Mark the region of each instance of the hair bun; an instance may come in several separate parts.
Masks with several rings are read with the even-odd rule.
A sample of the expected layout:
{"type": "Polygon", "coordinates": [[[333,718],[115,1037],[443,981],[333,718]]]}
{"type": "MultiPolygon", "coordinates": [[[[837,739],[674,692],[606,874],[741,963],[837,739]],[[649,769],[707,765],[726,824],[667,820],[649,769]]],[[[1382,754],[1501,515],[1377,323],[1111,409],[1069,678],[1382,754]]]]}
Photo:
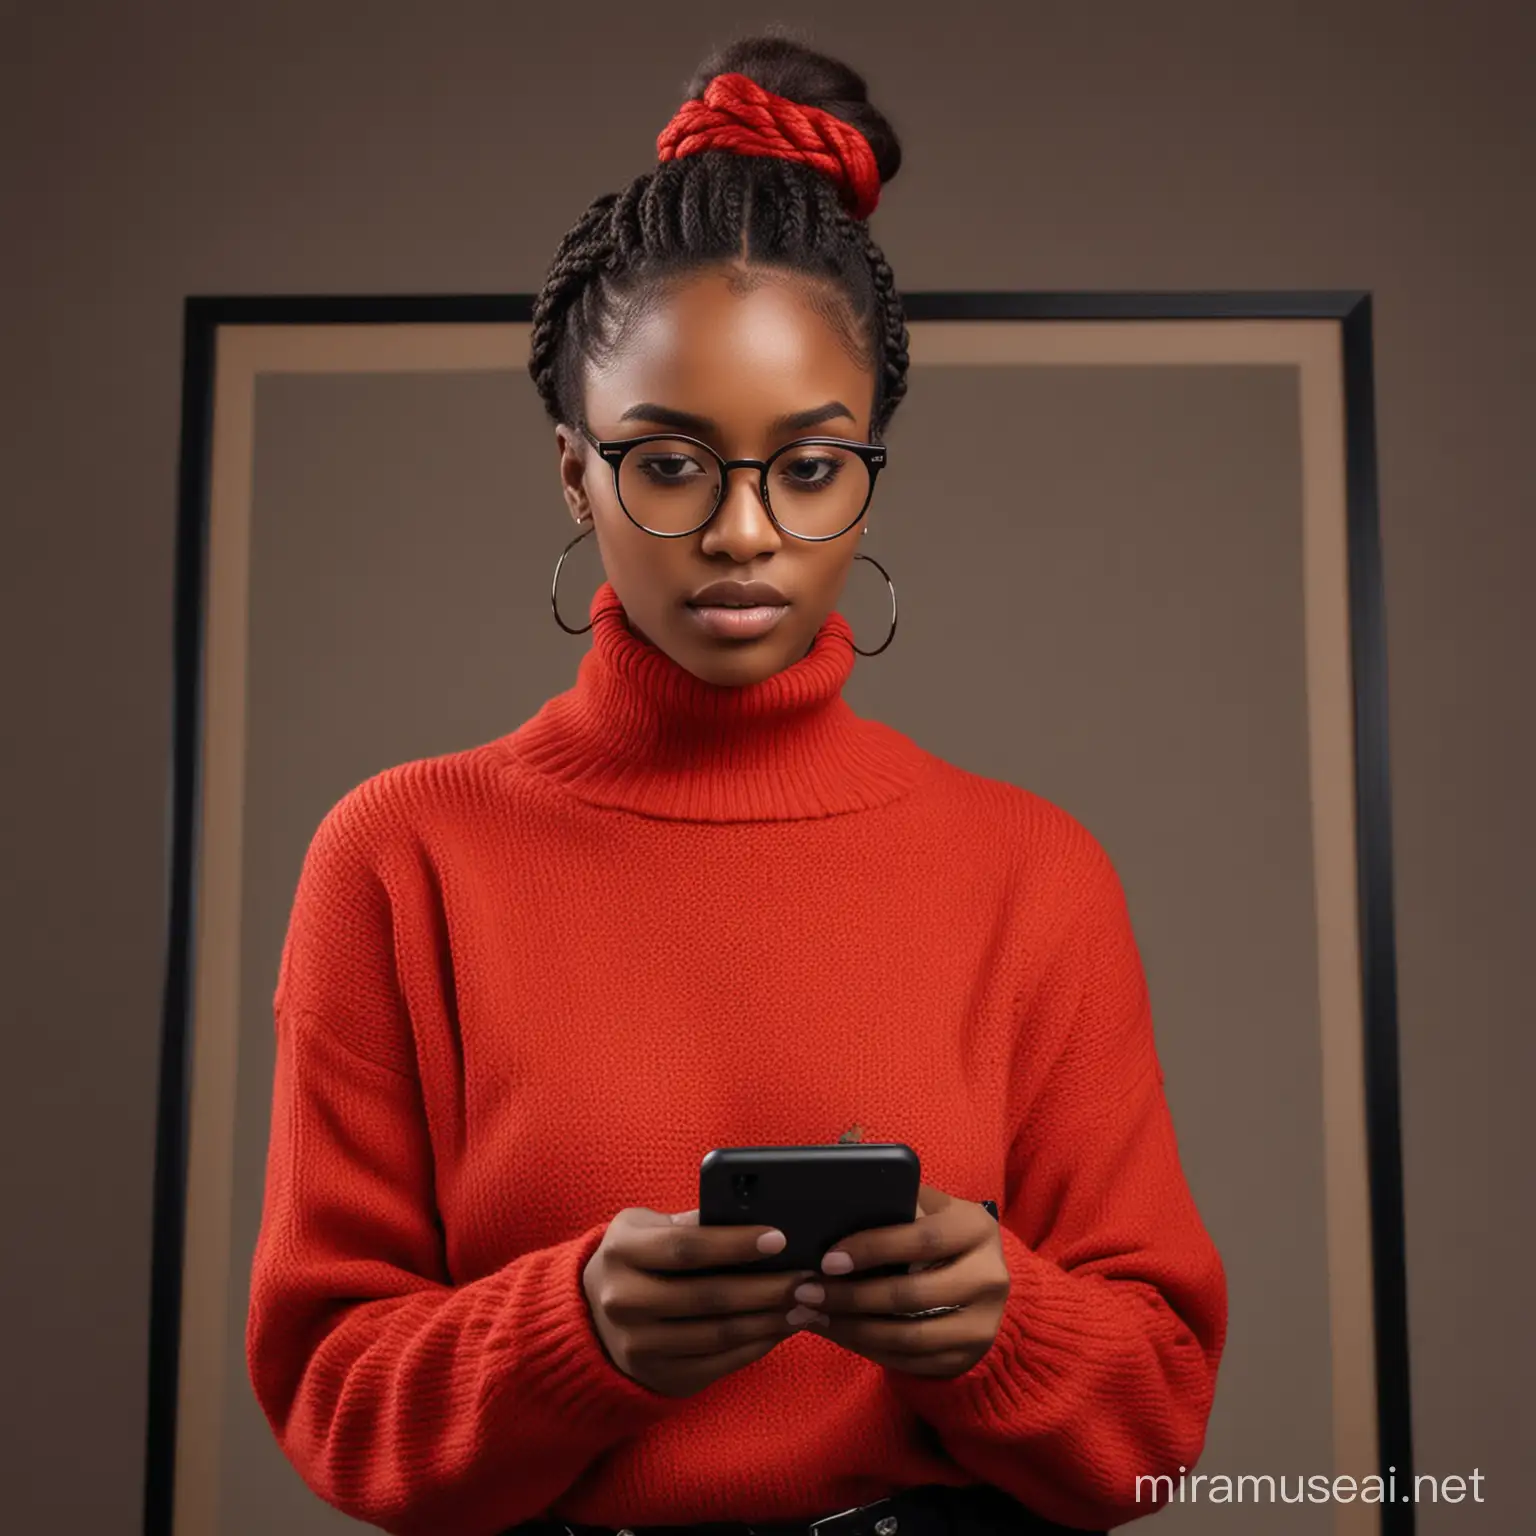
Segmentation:
{"type": "Polygon", "coordinates": [[[902,154],[899,138],[885,116],[870,103],[865,79],[850,66],[782,34],[760,34],[737,40],[712,55],[701,65],[685,87],[685,100],[700,100],[711,81],[718,76],[732,73],[746,76],[763,89],[807,107],[818,108],[856,128],[870,144],[882,186],[889,183],[900,169],[902,154]]]}

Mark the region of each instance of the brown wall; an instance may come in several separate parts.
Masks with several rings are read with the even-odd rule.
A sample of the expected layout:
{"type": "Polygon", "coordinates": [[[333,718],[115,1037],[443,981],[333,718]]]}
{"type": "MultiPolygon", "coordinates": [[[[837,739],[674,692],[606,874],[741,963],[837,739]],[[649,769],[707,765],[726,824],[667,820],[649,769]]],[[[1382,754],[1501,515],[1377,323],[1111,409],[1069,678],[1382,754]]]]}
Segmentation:
{"type": "MultiPolygon", "coordinates": [[[[536,286],[555,241],[589,197],[643,168],[682,81],[708,45],[765,19],[810,20],[821,6],[762,11],[689,0],[657,11],[603,4],[536,12],[513,4],[191,6],[72,6],[0,22],[4,492],[0,611],[8,736],[4,805],[7,1058],[0,1104],[7,1228],[0,1294],[7,1406],[0,1501],[5,1527],[64,1535],[132,1530],[140,1500],[151,1165],[163,934],[172,552],[182,298],[189,292],[524,291],[536,286]]],[[[909,160],[876,224],[905,288],[1371,288],[1377,296],[1379,429],[1390,656],[1412,1341],[1419,1470],[1444,1474],[1483,1469],[1494,1510],[1420,1510],[1425,1533],[1520,1526],[1517,1473],[1535,1437],[1528,1210],[1536,1124],[1528,1109],[1536,1034],[1524,963],[1536,909],[1528,871],[1536,742],[1528,711],[1536,518],[1524,449],[1536,406],[1530,287],[1536,236],[1529,186],[1536,134],[1528,87],[1536,13],[1516,0],[1437,6],[1353,0],[1271,10],[1206,3],[1020,6],[984,5],[834,7],[813,37],[863,66],[909,142],[909,160]]]]}

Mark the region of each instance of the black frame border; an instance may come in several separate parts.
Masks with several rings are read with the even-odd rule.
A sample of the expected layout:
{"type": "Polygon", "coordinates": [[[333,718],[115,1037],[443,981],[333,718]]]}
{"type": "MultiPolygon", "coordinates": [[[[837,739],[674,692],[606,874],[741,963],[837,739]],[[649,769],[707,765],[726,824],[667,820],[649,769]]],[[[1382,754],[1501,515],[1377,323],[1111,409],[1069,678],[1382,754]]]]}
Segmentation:
{"type": "MultiPolygon", "coordinates": [[[[1413,1474],[1387,702],[1387,664],[1375,422],[1372,296],[1368,290],[1180,292],[920,292],[903,295],[908,320],[1329,320],[1341,325],[1346,438],[1347,533],[1364,1059],[1380,1471],[1411,1487],[1413,1474]]],[[[530,323],[534,301],[530,295],[190,296],[185,303],[173,625],[173,687],[166,955],[156,1131],[143,1536],[172,1536],[191,1079],[191,962],[197,876],[204,607],[216,349],[220,328],[237,325],[530,323]]],[[[1414,1503],[1383,1501],[1380,1536],[1414,1536],[1414,1503]]]]}

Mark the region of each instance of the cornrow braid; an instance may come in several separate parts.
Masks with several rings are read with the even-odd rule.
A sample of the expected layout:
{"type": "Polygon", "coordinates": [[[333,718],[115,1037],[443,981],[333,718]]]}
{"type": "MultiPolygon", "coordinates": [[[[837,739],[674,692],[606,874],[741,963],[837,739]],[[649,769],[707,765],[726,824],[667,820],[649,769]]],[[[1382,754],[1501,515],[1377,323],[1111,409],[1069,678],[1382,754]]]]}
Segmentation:
{"type": "MultiPolygon", "coordinates": [[[[843,331],[851,350],[877,374],[871,436],[882,434],[907,390],[909,332],[892,270],[865,221],[852,216],[832,178],[806,164],[765,154],[744,154],[713,148],[667,160],[633,180],[623,191],[597,197],[562,240],[534,306],[529,370],[547,412],[555,423],[582,424],[584,366],[601,361],[677,277],[704,267],[742,262],[801,274],[824,317],[843,331]]],[[[782,37],[759,37],[738,42],[701,68],[688,93],[696,100],[715,74],[740,73],[778,94],[851,122],[869,140],[883,184],[900,168],[901,148],[888,122],[869,104],[864,81],[847,66],[782,37]]]]}
{"type": "Polygon", "coordinates": [[[882,388],[879,396],[881,417],[877,431],[882,430],[906,394],[909,364],[909,336],[904,309],[890,264],[865,225],[860,227],[864,251],[877,297],[882,327],[880,354],[883,370],[882,388]]]}
{"type": "Polygon", "coordinates": [[[581,305],[598,275],[612,264],[615,249],[610,212],[618,200],[618,194],[607,194],[595,200],[560,242],[534,307],[530,339],[530,373],[547,410],[564,421],[561,383],[558,373],[561,337],[566,327],[566,316],[573,304],[581,305]]]}

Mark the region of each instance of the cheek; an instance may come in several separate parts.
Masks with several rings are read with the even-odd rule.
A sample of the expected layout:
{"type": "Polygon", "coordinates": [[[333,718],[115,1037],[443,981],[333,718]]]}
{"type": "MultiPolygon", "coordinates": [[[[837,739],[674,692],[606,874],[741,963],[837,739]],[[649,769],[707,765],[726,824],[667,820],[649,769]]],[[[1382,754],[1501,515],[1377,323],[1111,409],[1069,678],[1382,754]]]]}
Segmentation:
{"type": "Polygon", "coordinates": [[[688,553],[681,547],[689,541],[659,539],[636,528],[617,507],[597,512],[595,537],[604,573],[632,616],[657,612],[665,605],[667,595],[687,580],[684,570],[688,553]]]}
{"type": "Polygon", "coordinates": [[[827,595],[830,607],[839,598],[849,579],[857,545],[851,542],[857,535],[851,534],[829,546],[825,546],[818,552],[824,554],[824,558],[818,565],[817,578],[818,586],[827,595]]]}

